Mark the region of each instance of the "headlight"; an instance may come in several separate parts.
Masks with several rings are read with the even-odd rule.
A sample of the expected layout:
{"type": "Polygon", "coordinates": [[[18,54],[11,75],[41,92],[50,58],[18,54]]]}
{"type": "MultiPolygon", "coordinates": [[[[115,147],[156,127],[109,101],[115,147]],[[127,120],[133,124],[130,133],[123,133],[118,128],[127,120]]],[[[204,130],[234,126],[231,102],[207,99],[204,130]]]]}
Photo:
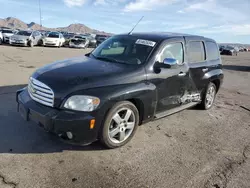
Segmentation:
{"type": "Polygon", "coordinates": [[[80,111],[90,112],[96,109],[100,103],[100,99],[96,97],[90,96],[79,95],[75,95],[67,99],[67,100],[64,105],[64,109],[65,108],[73,110],[80,111]]]}

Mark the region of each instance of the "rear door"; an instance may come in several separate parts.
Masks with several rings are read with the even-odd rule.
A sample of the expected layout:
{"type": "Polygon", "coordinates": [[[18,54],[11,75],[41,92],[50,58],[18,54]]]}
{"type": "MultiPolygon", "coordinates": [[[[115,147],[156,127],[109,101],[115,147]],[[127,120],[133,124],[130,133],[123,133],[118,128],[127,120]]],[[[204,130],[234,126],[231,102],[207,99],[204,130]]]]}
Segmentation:
{"type": "Polygon", "coordinates": [[[202,37],[186,37],[186,45],[188,62],[190,77],[192,84],[191,83],[192,89],[190,89],[194,92],[201,93],[206,86],[207,82],[205,78],[204,80],[204,76],[208,70],[208,66],[206,58],[205,46],[205,42],[202,37]]]}

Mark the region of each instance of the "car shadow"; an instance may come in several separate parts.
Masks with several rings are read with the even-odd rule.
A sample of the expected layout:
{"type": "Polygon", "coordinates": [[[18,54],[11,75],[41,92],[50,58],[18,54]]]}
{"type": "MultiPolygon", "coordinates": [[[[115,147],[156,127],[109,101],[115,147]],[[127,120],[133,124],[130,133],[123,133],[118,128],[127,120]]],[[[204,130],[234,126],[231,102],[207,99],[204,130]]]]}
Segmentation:
{"type": "Polygon", "coordinates": [[[16,98],[16,90],[26,87],[26,85],[15,85],[13,86],[0,86],[0,130],[0,153],[15,153],[19,154],[32,153],[51,153],[62,152],[66,150],[82,151],[105,150],[105,148],[98,142],[93,143],[87,146],[77,146],[68,144],[61,141],[56,135],[50,134],[46,132],[33,122],[25,122],[17,111],[16,98]]]}
{"type": "Polygon", "coordinates": [[[223,65],[223,69],[230,70],[239,71],[246,72],[250,72],[250,66],[246,66],[234,65],[223,65]]]}

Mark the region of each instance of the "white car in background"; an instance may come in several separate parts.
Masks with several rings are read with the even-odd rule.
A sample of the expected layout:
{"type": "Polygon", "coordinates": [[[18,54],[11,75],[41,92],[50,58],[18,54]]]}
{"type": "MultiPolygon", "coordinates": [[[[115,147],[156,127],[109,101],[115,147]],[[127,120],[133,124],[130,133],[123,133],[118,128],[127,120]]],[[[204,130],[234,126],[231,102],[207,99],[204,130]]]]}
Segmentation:
{"type": "Polygon", "coordinates": [[[59,47],[63,46],[64,42],[65,44],[65,39],[61,33],[57,32],[52,32],[48,33],[44,38],[43,41],[44,46],[52,46],[59,47]]]}
{"type": "Polygon", "coordinates": [[[0,46],[2,44],[3,40],[3,36],[1,30],[0,32],[0,46]]]}
{"type": "Polygon", "coordinates": [[[2,29],[1,32],[3,36],[3,42],[5,43],[9,43],[10,37],[14,35],[14,34],[13,30],[7,29],[2,29]]]}

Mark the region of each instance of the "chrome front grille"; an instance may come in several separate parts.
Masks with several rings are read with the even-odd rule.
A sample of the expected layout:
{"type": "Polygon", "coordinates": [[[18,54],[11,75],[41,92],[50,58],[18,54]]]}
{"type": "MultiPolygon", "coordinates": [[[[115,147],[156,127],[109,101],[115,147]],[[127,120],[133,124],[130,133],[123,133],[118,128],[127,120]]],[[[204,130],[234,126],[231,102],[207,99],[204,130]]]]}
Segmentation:
{"type": "Polygon", "coordinates": [[[53,107],[54,103],[54,93],[51,88],[46,85],[43,83],[33,78],[30,78],[28,86],[28,91],[31,98],[36,101],[47,106],[53,107]]]}

